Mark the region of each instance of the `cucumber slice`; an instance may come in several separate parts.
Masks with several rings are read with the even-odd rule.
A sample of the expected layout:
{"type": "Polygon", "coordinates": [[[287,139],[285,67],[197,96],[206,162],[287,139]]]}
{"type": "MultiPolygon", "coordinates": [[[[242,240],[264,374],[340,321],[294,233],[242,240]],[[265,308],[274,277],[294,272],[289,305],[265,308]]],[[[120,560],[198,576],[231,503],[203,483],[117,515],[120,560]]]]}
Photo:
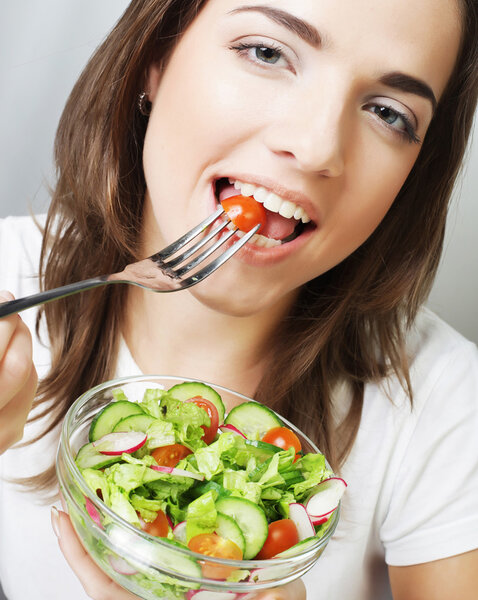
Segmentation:
{"type": "Polygon", "coordinates": [[[141,407],[138,404],[124,400],[121,401],[113,402],[104,407],[96,416],[92,421],[89,432],[89,441],[93,442],[99,439],[105,435],[112,432],[117,423],[121,420],[133,414],[145,414],[141,407]]]}
{"type": "Polygon", "coordinates": [[[268,443],[263,442],[256,440],[249,440],[245,439],[244,442],[248,451],[255,457],[258,462],[262,463],[266,461],[272,457],[276,453],[281,451],[281,448],[268,443]]]}
{"type": "Polygon", "coordinates": [[[188,491],[195,499],[211,490],[217,491],[217,499],[226,496],[230,496],[231,492],[225,488],[220,484],[214,481],[210,480],[196,484],[188,491]]]}
{"type": "Polygon", "coordinates": [[[185,382],[171,387],[168,391],[172,396],[178,400],[184,401],[199,396],[213,403],[218,412],[219,420],[219,424],[224,423],[225,408],[220,395],[211,387],[201,382],[192,381],[194,382],[185,382]]]}
{"type": "Polygon", "coordinates": [[[245,540],[245,548],[243,556],[244,559],[251,559],[260,551],[268,535],[268,523],[264,511],[257,505],[251,501],[244,498],[231,496],[221,498],[216,501],[216,510],[234,519],[241,530],[245,540]]]}
{"type": "Polygon", "coordinates": [[[134,414],[121,419],[114,427],[112,432],[126,432],[133,431],[146,432],[148,428],[155,420],[155,418],[149,415],[145,414],[134,414]]]}
{"type": "Polygon", "coordinates": [[[101,469],[117,462],[121,460],[121,456],[110,456],[102,454],[90,443],[88,443],[81,447],[77,454],[75,461],[79,469],[91,468],[96,469],[101,469]]]}
{"type": "Polygon", "coordinates": [[[266,432],[275,427],[283,426],[282,422],[276,414],[268,408],[256,402],[249,401],[232,408],[224,423],[232,425],[241,431],[249,440],[259,440],[264,436],[266,432]]]}
{"type": "MultiPolygon", "coordinates": [[[[186,555],[178,550],[187,550],[187,546],[178,542],[164,538],[160,540],[168,545],[165,547],[161,544],[148,541],[113,523],[106,527],[109,541],[117,552],[121,554],[121,549],[127,549],[128,553],[144,563],[157,568],[163,567],[180,575],[184,575],[198,578],[202,576],[202,571],[200,566],[195,559],[186,555]]],[[[129,561],[131,557],[127,557],[129,561]]]]}
{"type": "Polygon", "coordinates": [[[233,518],[225,514],[218,512],[217,515],[215,532],[221,537],[232,541],[239,547],[243,555],[245,550],[245,539],[242,531],[233,518]]]}
{"type": "Polygon", "coordinates": [[[313,546],[317,543],[317,537],[309,537],[300,541],[295,545],[280,553],[275,557],[279,558],[290,558],[295,556],[304,552],[313,546]]]}

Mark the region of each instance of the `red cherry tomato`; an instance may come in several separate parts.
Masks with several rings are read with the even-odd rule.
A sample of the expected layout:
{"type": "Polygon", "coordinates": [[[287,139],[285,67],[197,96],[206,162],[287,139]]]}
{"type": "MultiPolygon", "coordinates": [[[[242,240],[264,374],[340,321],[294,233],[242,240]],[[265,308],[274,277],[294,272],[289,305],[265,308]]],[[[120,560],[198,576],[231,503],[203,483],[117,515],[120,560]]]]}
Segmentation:
{"type": "Polygon", "coordinates": [[[282,519],[269,524],[268,531],[269,529],[268,536],[260,552],[256,557],[258,559],[269,559],[286,550],[299,542],[299,537],[296,525],[291,519],[282,519]]]}
{"type": "Polygon", "coordinates": [[[199,407],[204,409],[207,413],[210,419],[210,427],[203,425],[202,427],[204,431],[204,435],[201,437],[206,444],[210,444],[214,439],[216,435],[219,424],[219,419],[218,412],[214,404],[210,401],[201,397],[202,396],[198,396],[188,400],[189,402],[193,402],[195,404],[199,407]]]}
{"type": "MultiPolygon", "coordinates": [[[[195,535],[189,542],[188,546],[192,551],[212,557],[222,558],[236,560],[242,560],[242,551],[233,541],[223,538],[215,533],[195,535]]],[[[236,569],[233,567],[218,565],[204,561],[202,564],[202,573],[205,578],[216,579],[226,579],[236,569]]]]}
{"type": "Polygon", "coordinates": [[[170,445],[157,448],[151,453],[159,466],[174,467],[178,464],[178,462],[193,452],[190,449],[180,444],[174,444],[170,445]]]}
{"type": "Polygon", "coordinates": [[[144,531],[153,536],[162,537],[167,537],[169,529],[169,525],[168,520],[165,513],[161,510],[159,510],[156,519],[150,523],[146,523],[142,528],[144,531]]]}
{"type": "Polygon", "coordinates": [[[247,197],[239,195],[222,200],[221,204],[225,211],[232,221],[241,231],[245,232],[249,231],[258,224],[264,227],[266,220],[266,211],[263,205],[259,203],[252,197],[247,197]]]}
{"type": "Polygon", "coordinates": [[[292,447],[295,449],[296,454],[294,459],[294,463],[300,456],[301,449],[301,442],[295,433],[286,427],[275,427],[266,432],[262,439],[262,441],[279,447],[286,450],[292,447]]]}

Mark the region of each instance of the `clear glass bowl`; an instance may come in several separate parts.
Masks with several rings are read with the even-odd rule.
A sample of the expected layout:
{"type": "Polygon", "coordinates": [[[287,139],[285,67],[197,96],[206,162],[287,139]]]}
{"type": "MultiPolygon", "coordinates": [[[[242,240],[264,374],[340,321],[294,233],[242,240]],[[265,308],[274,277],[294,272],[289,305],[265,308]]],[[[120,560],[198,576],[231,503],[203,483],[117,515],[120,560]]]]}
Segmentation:
{"type": "MultiPolygon", "coordinates": [[[[189,379],[169,376],[139,376],[112,380],[90,390],[77,399],[68,412],[64,421],[57,457],[57,474],[73,525],[84,546],[101,569],[120,585],[145,600],[171,599],[178,600],[203,600],[245,600],[246,595],[290,582],[302,576],[315,565],[338,524],[340,506],[325,525],[326,532],[316,542],[301,553],[289,558],[239,561],[207,557],[208,565],[233,567],[239,581],[208,579],[198,575],[205,557],[186,548],[173,546],[138,529],[113,512],[87,485],[75,463],[75,456],[80,447],[87,443],[90,424],[97,412],[113,400],[112,390],[121,387],[130,401],[140,400],[146,388],[168,388],[189,379]]],[[[209,384],[220,394],[227,409],[251,399],[218,385],[209,384]]],[[[318,452],[317,446],[290,423],[281,417],[283,423],[298,435],[304,452],[318,452]]]]}

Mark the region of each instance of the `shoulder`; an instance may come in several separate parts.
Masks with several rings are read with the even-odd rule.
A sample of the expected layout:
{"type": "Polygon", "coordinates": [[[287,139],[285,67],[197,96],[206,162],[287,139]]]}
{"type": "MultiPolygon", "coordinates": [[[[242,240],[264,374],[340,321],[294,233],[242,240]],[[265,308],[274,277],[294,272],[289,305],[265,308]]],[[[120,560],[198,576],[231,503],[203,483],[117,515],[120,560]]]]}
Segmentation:
{"type": "Polygon", "coordinates": [[[0,284],[3,289],[8,289],[18,296],[29,292],[32,283],[32,279],[38,275],[39,260],[43,236],[42,231],[45,220],[45,216],[23,216],[21,217],[8,217],[0,220],[0,255],[2,259],[0,263],[0,284]]]}
{"type": "MultiPolygon", "coordinates": [[[[471,382],[478,380],[478,351],[476,345],[467,339],[427,308],[423,308],[419,313],[413,325],[408,332],[407,341],[407,350],[410,367],[410,375],[414,394],[423,399],[427,398],[432,394],[435,398],[437,394],[432,392],[438,384],[442,386],[459,385],[466,379],[471,382]]],[[[468,403],[476,399],[476,394],[474,399],[469,398],[468,403]]]]}

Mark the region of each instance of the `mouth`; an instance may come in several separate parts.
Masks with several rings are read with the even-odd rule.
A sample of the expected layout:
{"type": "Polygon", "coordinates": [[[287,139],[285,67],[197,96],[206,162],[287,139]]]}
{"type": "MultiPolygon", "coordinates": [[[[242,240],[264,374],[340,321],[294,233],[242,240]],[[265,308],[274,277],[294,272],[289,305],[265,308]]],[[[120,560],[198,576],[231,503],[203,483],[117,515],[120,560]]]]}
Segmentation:
{"type": "MultiPolygon", "coordinates": [[[[255,201],[263,205],[266,212],[267,220],[260,234],[256,233],[248,243],[259,247],[270,248],[288,243],[296,239],[305,232],[316,228],[317,226],[303,207],[289,200],[283,198],[279,195],[264,187],[236,179],[223,177],[214,181],[214,190],[217,204],[228,198],[238,195],[253,197],[255,201]]],[[[237,230],[236,235],[242,238],[243,232],[237,230]]],[[[228,228],[234,228],[232,222],[228,228]]]]}

